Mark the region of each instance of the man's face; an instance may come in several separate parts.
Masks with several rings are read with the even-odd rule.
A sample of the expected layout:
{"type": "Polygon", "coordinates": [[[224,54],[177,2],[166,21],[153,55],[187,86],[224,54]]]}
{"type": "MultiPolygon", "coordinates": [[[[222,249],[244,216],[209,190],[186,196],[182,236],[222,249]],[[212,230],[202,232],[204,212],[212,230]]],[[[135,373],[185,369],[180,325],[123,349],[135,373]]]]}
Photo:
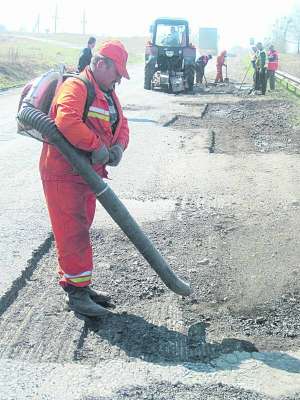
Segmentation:
{"type": "Polygon", "coordinates": [[[113,89],[116,83],[120,83],[122,77],[118,72],[114,64],[114,62],[111,66],[107,66],[107,65],[104,60],[99,60],[99,61],[94,72],[94,76],[97,83],[102,86],[106,89],[109,90],[113,89]]]}

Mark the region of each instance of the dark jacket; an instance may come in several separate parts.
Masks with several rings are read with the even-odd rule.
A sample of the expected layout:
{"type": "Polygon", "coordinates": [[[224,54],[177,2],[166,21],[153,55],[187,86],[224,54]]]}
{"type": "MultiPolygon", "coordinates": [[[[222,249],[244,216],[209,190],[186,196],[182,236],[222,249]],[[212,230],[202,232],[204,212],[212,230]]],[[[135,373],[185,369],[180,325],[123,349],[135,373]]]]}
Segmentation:
{"type": "Polygon", "coordinates": [[[266,67],[266,63],[267,57],[266,51],[263,49],[262,50],[258,50],[256,54],[257,55],[256,62],[256,68],[261,70],[262,69],[266,67]]]}
{"type": "Polygon", "coordinates": [[[92,56],[92,52],[90,48],[88,47],[83,49],[81,54],[80,55],[78,63],[78,68],[77,66],[78,72],[82,72],[86,66],[90,64],[92,56]]]}
{"type": "Polygon", "coordinates": [[[199,66],[201,66],[205,67],[207,64],[209,60],[209,57],[207,55],[203,55],[201,56],[196,60],[196,64],[199,66]]]}

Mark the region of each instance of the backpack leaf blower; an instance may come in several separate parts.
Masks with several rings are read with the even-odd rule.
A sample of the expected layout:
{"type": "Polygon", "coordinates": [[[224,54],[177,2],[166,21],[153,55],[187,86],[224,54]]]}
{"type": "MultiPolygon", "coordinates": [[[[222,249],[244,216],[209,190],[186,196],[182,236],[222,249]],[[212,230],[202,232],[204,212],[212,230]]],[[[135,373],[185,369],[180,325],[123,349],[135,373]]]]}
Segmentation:
{"type": "Polygon", "coordinates": [[[152,243],[144,233],[126,208],[113,191],[93,169],[83,154],[66,140],[57,128],[54,122],[43,112],[31,106],[26,106],[19,111],[17,118],[20,123],[24,125],[28,125],[37,130],[47,142],[56,146],[66,159],[78,172],[90,187],[95,194],[97,199],[113,219],[119,226],[155,271],[170,290],[182,296],[189,296],[192,292],[190,285],[186,282],[177,277],[168,264],[152,243]]]}

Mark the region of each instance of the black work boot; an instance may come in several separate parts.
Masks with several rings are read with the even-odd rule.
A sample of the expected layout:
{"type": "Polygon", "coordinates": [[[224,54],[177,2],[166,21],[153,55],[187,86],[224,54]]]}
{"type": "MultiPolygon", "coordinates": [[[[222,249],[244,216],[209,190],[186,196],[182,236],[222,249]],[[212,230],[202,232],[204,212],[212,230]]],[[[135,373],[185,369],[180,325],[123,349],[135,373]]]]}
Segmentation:
{"type": "Polygon", "coordinates": [[[71,310],[80,314],[85,315],[91,317],[103,317],[111,313],[100,305],[95,303],[91,298],[88,292],[85,287],[78,287],[69,285],[64,288],[68,295],[68,305],[71,310]]]}
{"type": "Polygon", "coordinates": [[[89,286],[85,286],[83,289],[87,291],[90,297],[94,302],[103,306],[104,307],[115,308],[115,303],[114,305],[111,301],[111,296],[109,296],[109,294],[105,292],[96,291],[89,286]]]}

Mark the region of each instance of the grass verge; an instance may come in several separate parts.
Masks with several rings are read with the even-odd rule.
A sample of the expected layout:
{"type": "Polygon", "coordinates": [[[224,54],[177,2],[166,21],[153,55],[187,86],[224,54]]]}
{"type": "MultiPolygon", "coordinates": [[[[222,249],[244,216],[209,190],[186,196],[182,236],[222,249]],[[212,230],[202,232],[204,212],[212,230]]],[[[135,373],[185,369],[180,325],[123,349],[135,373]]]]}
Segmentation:
{"type": "MultiPolygon", "coordinates": [[[[80,52],[87,42],[88,37],[83,35],[69,34],[10,34],[4,33],[0,35],[0,90],[4,90],[10,88],[24,85],[27,81],[56,66],[63,63],[67,66],[69,70],[75,70],[80,52]]],[[[143,57],[145,38],[120,38],[128,50],[129,54],[128,63],[134,63],[143,62],[143,57]]],[[[97,47],[102,42],[110,38],[97,38],[97,47]]]]}

